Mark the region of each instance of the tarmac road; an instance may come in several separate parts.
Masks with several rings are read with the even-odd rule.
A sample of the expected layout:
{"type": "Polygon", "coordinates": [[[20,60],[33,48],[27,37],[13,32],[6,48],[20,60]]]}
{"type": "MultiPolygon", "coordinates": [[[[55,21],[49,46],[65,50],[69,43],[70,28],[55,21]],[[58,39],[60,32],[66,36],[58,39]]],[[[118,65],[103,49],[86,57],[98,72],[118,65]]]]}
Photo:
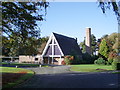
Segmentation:
{"type": "MultiPolygon", "coordinates": [[[[29,80],[28,80],[20,85],[14,88],[118,88],[118,87],[120,84],[117,82],[120,82],[120,74],[114,74],[106,72],[89,73],[83,73],[73,72],[52,73],[48,74],[48,73],[41,74],[39,68],[34,70],[39,70],[34,72],[38,72],[29,80]]],[[[49,67],[48,71],[50,69],[49,67]]]]}

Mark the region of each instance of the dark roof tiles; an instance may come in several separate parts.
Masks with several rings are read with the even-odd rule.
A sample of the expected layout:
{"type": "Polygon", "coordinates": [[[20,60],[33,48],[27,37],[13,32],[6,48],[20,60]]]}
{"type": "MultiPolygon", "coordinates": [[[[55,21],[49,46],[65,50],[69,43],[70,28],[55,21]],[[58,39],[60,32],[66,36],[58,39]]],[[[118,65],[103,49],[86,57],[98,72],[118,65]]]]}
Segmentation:
{"type": "Polygon", "coordinates": [[[76,39],[62,35],[54,33],[53,33],[55,37],[56,38],[59,45],[64,55],[71,55],[72,54],[81,55],[82,53],[77,43],[76,39]]]}

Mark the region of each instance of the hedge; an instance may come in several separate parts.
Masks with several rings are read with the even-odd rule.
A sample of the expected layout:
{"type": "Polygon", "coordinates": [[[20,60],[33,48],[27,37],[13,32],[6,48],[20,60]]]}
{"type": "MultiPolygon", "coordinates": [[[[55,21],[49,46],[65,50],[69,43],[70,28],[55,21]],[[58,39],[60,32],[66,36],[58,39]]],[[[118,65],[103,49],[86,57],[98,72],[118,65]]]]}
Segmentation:
{"type": "Polygon", "coordinates": [[[112,68],[115,70],[120,70],[120,63],[114,62],[112,64],[112,68]]]}

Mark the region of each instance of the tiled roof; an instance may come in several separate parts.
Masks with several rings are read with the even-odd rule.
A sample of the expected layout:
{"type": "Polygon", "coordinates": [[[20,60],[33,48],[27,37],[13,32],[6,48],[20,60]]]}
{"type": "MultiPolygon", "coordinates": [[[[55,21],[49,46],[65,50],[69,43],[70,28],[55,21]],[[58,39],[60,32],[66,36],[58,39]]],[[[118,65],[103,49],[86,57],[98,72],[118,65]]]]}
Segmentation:
{"type": "Polygon", "coordinates": [[[62,35],[61,34],[53,33],[62,51],[64,55],[69,55],[73,54],[77,55],[81,55],[82,53],[77,43],[76,39],[62,35]]]}

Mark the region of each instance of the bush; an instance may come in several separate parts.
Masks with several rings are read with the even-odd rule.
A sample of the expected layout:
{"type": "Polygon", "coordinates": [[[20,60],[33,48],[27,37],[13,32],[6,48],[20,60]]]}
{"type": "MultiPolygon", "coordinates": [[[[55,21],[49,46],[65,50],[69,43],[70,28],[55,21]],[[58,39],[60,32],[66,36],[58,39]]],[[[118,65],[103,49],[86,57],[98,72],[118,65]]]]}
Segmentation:
{"type": "Polygon", "coordinates": [[[108,62],[110,61],[106,61],[106,65],[110,65],[112,64],[108,62]]]}
{"type": "Polygon", "coordinates": [[[63,59],[62,64],[62,65],[66,65],[65,61],[63,59]]]}
{"type": "Polygon", "coordinates": [[[70,65],[74,59],[74,57],[69,55],[70,56],[65,56],[64,61],[66,65],[70,65]]]}
{"type": "Polygon", "coordinates": [[[75,55],[73,60],[71,60],[71,64],[80,64],[82,61],[81,56],[77,55],[75,55]]]}
{"type": "Polygon", "coordinates": [[[115,62],[115,60],[112,64],[112,68],[115,70],[120,70],[120,63],[119,62],[115,62]]]}
{"type": "Polygon", "coordinates": [[[94,64],[97,64],[97,60],[96,61],[95,59],[94,64]]]}
{"type": "Polygon", "coordinates": [[[111,65],[113,61],[113,59],[108,58],[108,61],[111,65]]]}
{"type": "Polygon", "coordinates": [[[115,70],[120,70],[120,61],[119,57],[114,58],[114,61],[112,63],[112,68],[115,70]]]}
{"type": "Polygon", "coordinates": [[[90,54],[88,53],[84,53],[82,54],[83,62],[80,63],[85,64],[91,64],[95,61],[92,61],[92,58],[90,54]]]}
{"type": "Polygon", "coordinates": [[[103,58],[99,58],[93,62],[95,63],[93,64],[103,65],[101,64],[105,65],[106,62],[105,61],[103,58]]]}

